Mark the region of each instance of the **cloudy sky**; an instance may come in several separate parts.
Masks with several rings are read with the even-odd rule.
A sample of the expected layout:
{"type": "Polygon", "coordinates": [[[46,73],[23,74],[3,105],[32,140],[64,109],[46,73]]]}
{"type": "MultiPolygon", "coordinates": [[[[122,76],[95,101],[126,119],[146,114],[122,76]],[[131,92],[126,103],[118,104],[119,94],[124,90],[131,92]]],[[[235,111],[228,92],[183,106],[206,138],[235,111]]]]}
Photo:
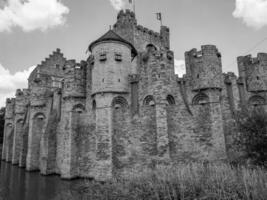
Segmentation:
{"type": "MultiPolygon", "coordinates": [[[[131,8],[127,0],[33,0],[0,0],[0,106],[4,105],[5,98],[9,96],[13,96],[16,88],[22,88],[27,86],[27,78],[32,69],[55,49],[59,47],[68,59],[86,59],[86,49],[90,42],[96,39],[108,30],[110,25],[114,24],[118,10],[125,8],[131,8]]],[[[175,51],[176,65],[176,70],[179,74],[183,74],[184,56],[184,52],[193,48],[199,48],[203,44],[216,44],[222,54],[223,64],[223,70],[237,72],[236,57],[240,55],[251,54],[255,56],[257,52],[267,52],[267,0],[136,0],[136,12],[138,23],[156,31],[159,31],[159,23],[156,19],[155,12],[162,12],[164,25],[170,26],[171,32],[171,48],[175,51]]]]}

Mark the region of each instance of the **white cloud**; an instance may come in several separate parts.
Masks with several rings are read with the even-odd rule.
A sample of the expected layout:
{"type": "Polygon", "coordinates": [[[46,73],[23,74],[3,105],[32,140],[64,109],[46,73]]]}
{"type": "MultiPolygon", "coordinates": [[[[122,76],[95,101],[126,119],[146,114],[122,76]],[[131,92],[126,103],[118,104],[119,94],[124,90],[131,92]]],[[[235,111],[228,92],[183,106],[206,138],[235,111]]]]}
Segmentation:
{"type": "Polygon", "coordinates": [[[33,66],[26,70],[17,72],[15,74],[11,74],[9,70],[5,68],[0,64],[0,107],[5,106],[5,102],[6,98],[14,97],[15,95],[16,89],[21,88],[26,88],[28,87],[28,83],[27,80],[31,72],[34,70],[35,66],[33,66]]]}
{"type": "Polygon", "coordinates": [[[132,9],[132,5],[134,2],[134,0],[132,0],[132,3],[130,3],[130,0],[109,0],[114,9],[118,11],[124,9],[132,9]]]}
{"type": "Polygon", "coordinates": [[[12,28],[16,26],[20,27],[26,32],[36,30],[38,29],[44,31],[48,29],[65,23],[65,15],[69,13],[69,9],[58,0],[8,0],[7,4],[0,10],[0,32],[7,31],[11,31],[12,28]]]}
{"type": "Polygon", "coordinates": [[[267,0],[236,0],[236,7],[233,13],[233,16],[236,18],[240,18],[247,26],[252,27],[256,29],[259,29],[266,25],[267,25],[267,0]]]}
{"type": "Polygon", "coordinates": [[[109,0],[111,4],[115,10],[120,10],[124,8],[125,6],[125,1],[123,0],[109,0]]]}
{"type": "Polygon", "coordinates": [[[180,78],[181,77],[182,77],[183,74],[185,74],[185,61],[183,60],[179,60],[175,59],[174,61],[175,69],[175,74],[178,74],[180,78]]]}

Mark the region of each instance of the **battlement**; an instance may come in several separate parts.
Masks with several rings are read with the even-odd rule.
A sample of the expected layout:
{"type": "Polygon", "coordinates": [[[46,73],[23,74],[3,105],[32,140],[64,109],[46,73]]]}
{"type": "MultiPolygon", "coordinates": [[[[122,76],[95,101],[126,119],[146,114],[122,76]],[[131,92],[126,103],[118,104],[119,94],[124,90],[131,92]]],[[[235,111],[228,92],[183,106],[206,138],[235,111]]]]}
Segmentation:
{"type": "Polygon", "coordinates": [[[199,51],[195,48],[189,51],[185,52],[185,56],[190,58],[191,59],[200,59],[201,57],[201,60],[203,56],[218,56],[216,57],[221,58],[221,53],[220,53],[215,45],[202,45],[200,50],[199,51]]]}
{"type": "Polygon", "coordinates": [[[125,21],[131,22],[131,21],[135,23],[136,23],[136,17],[134,12],[128,9],[124,10],[126,11],[122,10],[118,13],[117,18],[118,22],[125,21]]]}
{"type": "Polygon", "coordinates": [[[267,62],[267,53],[258,53],[256,57],[252,57],[252,55],[243,56],[239,56],[237,59],[238,63],[243,63],[245,65],[252,65],[256,64],[265,63],[267,62]]]}
{"type": "Polygon", "coordinates": [[[162,35],[161,37],[160,33],[154,31],[142,26],[143,25],[137,25],[136,28],[137,31],[150,35],[150,36],[155,38],[162,39],[162,35]]]}

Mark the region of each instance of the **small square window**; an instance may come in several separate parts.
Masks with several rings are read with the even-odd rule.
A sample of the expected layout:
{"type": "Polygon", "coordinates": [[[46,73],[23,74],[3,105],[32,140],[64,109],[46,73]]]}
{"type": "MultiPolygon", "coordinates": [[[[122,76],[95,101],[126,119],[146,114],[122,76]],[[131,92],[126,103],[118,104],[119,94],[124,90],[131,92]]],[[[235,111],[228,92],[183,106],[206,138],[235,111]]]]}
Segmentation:
{"type": "Polygon", "coordinates": [[[107,60],[107,56],[106,53],[101,53],[99,59],[101,61],[106,61],[107,60]]]}
{"type": "Polygon", "coordinates": [[[122,55],[119,53],[115,53],[115,60],[118,61],[122,61],[122,55]]]}

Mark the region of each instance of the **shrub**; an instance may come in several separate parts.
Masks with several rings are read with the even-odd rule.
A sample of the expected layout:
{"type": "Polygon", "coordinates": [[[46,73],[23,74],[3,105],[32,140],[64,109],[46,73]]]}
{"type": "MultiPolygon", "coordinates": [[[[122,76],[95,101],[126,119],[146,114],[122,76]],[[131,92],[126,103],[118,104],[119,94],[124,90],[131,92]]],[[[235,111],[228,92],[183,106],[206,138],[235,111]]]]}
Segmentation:
{"type": "Polygon", "coordinates": [[[267,113],[262,109],[255,109],[252,111],[244,110],[237,114],[237,122],[239,130],[239,133],[236,138],[235,142],[240,148],[244,153],[244,158],[248,160],[251,164],[256,165],[263,166],[267,167],[267,113]]]}
{"type": "Polygon", "coordinates": [[[267,172],[260,168],[248,169],[244,167],[234,168],[229,165],[224,164],[216,165],[206,165],[195,163],[190,165],[181,165],[177,167],[162,167],[155,170],[146,170],[141,173],[129,172],[126,176],[111,180],[104,183],[100,183],[95,181],[85,181],[72,188],[72,191],[60,193],[55,199],[79,199],[110,200],[201,200],[259,200],[267,200],[267,172]]]}

